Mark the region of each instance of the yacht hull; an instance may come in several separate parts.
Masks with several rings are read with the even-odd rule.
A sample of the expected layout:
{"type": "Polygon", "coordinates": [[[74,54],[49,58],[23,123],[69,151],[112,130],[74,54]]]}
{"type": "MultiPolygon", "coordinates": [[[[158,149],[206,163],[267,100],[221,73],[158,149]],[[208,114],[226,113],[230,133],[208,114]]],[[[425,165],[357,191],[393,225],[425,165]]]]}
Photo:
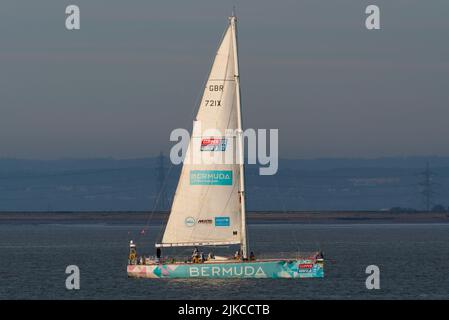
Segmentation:
{"type": "Polygon", "coordinates": [[[165,264],[165,263],[149,265],[128,265],[127,272],[129,277],[138,278],[288,278],[292,279],[305,278],[320,278],[324,277],[323,261],[318,261],[310,259],[296,259],[292,260],[276,259],[270,259],[270,260],[252,261],[245,262],[235,261],[219,263],[215,262],[211,263],[181,263],[165,264]]]}

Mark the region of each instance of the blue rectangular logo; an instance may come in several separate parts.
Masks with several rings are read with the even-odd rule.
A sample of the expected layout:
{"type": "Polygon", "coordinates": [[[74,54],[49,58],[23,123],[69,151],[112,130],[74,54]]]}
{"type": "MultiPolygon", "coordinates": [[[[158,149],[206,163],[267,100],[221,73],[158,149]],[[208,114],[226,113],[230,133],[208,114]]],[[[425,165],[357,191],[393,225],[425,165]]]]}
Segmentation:
{"type": "Polygon", "coordinates": [[[190,185],[232,185],[233,181],[233,175],[231,170],[190,170],[190,185]]]}
{"type": "Polygon", "coordinates": [[[220,227],[229,227],[230,225],[230,217],[220,216],[219,217],[215,217],[215,226],[220,227]]]}

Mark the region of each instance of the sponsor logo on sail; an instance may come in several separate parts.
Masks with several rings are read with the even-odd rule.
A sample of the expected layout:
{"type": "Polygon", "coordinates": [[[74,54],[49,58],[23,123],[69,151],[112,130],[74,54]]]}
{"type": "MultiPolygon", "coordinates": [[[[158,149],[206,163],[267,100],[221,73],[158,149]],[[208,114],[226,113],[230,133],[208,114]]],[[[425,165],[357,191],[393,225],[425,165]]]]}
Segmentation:
{"type": "Polygon", "coordinates": [[[215,217],[215,226],[220,227],[229,227],[230,225],[230,217],[222,216],[217,216],[219,217],[215,217]]]}
{"type": "Polygon", "coordinates": [[[232,185],[233,175],[231,170],[190,170],[190,185],[232,185]]]}
{"type": "Polygon", "coordinates": [[[199,219],[198,222],[198,224],[212,224],[213,220],[212,222],[212,219],[199,219]]]}
{"type": "Polygon", "coordinates": [[[227,141],[227,139],[223,137],[209,137],[211,138],[206,138],[201,140],[201,151],[226,151],[227,141]]]}
{"type": "Polygon", "coordinates": [[[185,225],[188,227],[193,227],[195,224],[195,219],[192,217],[187,217],[185,220],[185,225]]]}

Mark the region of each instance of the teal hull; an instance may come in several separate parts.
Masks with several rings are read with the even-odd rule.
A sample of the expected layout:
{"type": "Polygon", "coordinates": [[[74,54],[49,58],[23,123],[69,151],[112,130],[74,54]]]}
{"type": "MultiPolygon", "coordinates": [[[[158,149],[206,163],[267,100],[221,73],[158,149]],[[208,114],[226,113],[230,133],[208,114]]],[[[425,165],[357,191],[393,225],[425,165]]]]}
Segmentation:
{"type": "Polygon", "coordinates": [[[203,263],[196,264],[190,263],[161,264],[147,265],[128,265],[127,272],[129,277],[140,278],[242,278],[320,278],[324,277],[323,262],[307,259],[293,260],[266,260],[250,262],[203,263]]]}

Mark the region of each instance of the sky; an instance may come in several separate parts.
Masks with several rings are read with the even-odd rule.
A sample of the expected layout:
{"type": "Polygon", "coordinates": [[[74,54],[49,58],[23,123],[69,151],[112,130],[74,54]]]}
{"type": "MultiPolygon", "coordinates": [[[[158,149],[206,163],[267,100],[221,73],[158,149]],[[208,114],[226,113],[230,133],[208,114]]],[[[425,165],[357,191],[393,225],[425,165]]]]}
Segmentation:
{"type": "Polygon", "coordinates": [[[195,0],[191,1],[45,0],[36,1],[2,0],[0,15],[0,158],[38,158],[42,159],[104,157],[127,158],[153,156],[162,150],[166,153],[173,144],[168,138],[174,128],[191,128],[194,113],[217,46],[234,4],[239,18],[239,52],[244,128],[279,129],[279,155],[283,158],[366,157],[425,155],[449,156],[449,2],[445,0],[373,0],[369,1],[331,0],[271,1],[267,0],[233,1],[195,0]],[[77,4],[81,12],[81,28],[78,32],[65,30],[65,6],[77,4]],[[381,30],[368,31],[365,27],[365,7],[373,3],[380,7],[381,30]]]}

